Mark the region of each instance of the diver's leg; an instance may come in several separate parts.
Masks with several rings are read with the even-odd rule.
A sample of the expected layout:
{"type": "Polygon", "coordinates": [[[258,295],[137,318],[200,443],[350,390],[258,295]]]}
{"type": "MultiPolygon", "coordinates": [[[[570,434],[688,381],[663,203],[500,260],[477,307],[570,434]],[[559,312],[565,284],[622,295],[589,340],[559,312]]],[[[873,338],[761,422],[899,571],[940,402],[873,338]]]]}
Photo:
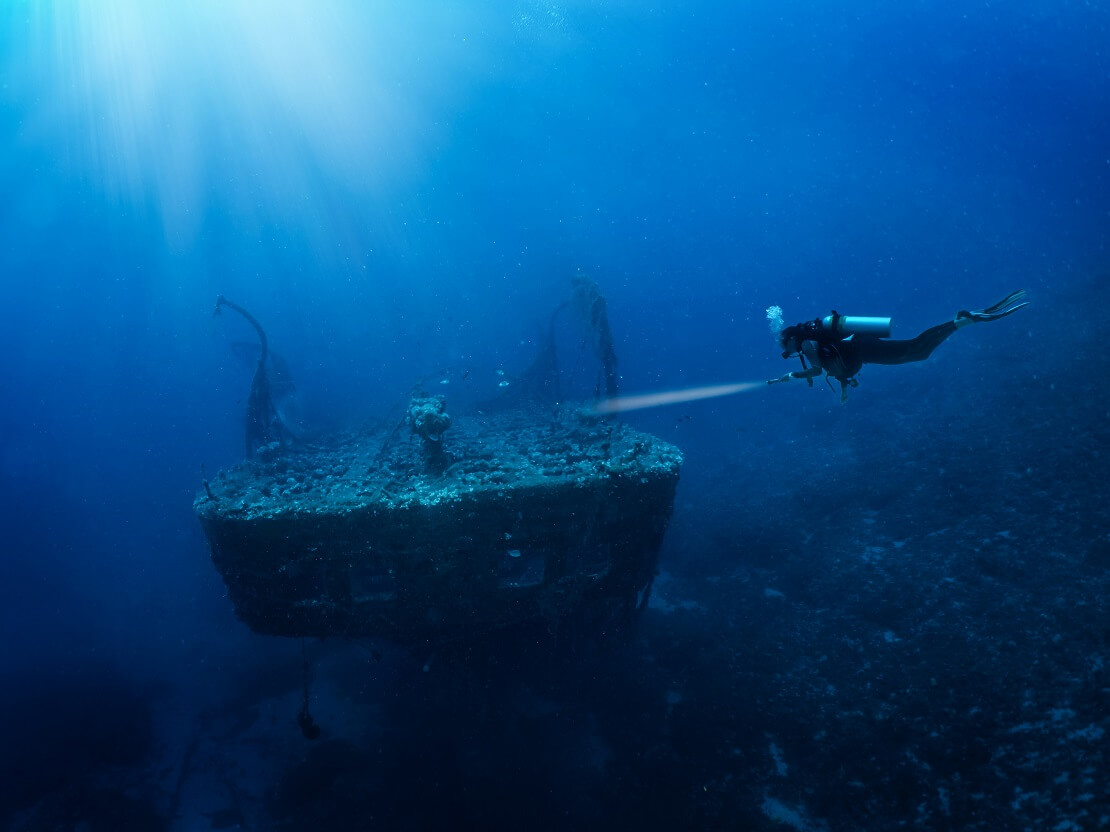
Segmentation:
{"type": "Polygon", "coordinates": [[[940,343],[956,332],[959,327],[955,321],[949,321],[926,330],[911,340],[885,340],[874,338],[853,339],[858,356],[863,363],[893,365],[926,360],[940,343]]]}
{"type": "Polygon", "coordinates": [[[911,340],[882,340],[875,338],[853,338],[858,357],[865,363],[893,365],[927,360],[938,345],[962,327],[974,323],[998,320],[1011,314],[1028,305],[1025,290],[1017,290],[997,303],[982,310],[972,311],[961,310],[953,320],[928,329],[911,340]]]}

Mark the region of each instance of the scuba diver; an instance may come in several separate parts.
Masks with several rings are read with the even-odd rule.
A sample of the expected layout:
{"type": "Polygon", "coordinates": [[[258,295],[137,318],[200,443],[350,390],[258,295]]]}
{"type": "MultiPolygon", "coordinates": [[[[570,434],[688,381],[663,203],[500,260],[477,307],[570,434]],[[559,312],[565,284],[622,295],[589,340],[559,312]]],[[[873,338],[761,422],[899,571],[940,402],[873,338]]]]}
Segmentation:
{"type": "Polygon", "coordinates": [[[977,311],[960,310],[954,319],[931,328],[908,340],[889,340],[891,318],[856,317],[842,316],[834,310],[831,315],[791,326],[783,326],[782,311],[777,305],[767,310],[767,316],[782,348],[782,358],[800,357],[802,369],[768,381],[770,385],[802,377],[812,386],[815,377],[824,372],[827,380],[835,378],[840,384],[842,402],[847,400],[847,389],[859,385],[855,377],[864,364],[893,365],[926,360],[935,348],[960,328],[975,323],[998,320],[1011,314],[1028,305],[1025,290],[1017,290],[993,306],[977,311]]]}

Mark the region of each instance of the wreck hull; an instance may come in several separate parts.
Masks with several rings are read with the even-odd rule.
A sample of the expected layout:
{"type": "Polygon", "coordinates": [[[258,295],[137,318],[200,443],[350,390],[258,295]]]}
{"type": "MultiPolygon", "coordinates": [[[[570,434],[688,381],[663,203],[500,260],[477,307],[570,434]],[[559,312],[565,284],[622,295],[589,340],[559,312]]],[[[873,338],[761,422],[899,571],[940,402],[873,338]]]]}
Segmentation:
{"type": "MultiPolygon", "coordinates": [[[[255,632],[285,636],[382,636],[401,642],[463,639],[531,621],[556,622],[579,611],[602,617],[634,609],[656,573],[659,549],[671,514],[681,456],[673,446],[626,428],[587,429],[577,426],[569,462],[567,437],[549,431],[516,448],[518,464],[497,472],[490,483],[475,482],[474,471],[489,479],[490,465],[468,465],[467,442],[456,443],[455,463],[446,474],[419,474],[419,450],[408,443],[389,462],[395,474],[378,492],[336,504],[314,498],[309,487],[299,499],[270,499],[264,510],[248,510],[236,496],[250,479],[242,473],[213,498],[198,497],[197,513],[210,545],[213,563],[222,575],[238,616],[255,632]],[[558,456],[556,473],[543,469],[544,439],[558,456]],[[608,448],[603,458],[593,443],[603,437],[608,448]],[[527,450],[534,462],[519,465],[527,450]]],[[[512,442],[495,429],[479,444],[486,452],[493,441],[512,442]]],[[[482,436],[483,429],[471,427],[470,440],[482,436]]],[[[514,450],[501,446],[506,457],[514,450]]]]}

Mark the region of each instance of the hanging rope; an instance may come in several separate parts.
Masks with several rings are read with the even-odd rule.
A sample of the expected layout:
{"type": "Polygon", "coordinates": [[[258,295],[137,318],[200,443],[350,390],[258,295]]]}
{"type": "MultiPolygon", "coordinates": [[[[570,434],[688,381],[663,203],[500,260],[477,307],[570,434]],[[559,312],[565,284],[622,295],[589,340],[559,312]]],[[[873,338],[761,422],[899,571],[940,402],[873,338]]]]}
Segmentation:
{"type": "Polygon", "coordinates": [[[258,320],[241,306],[220,295],[216,301],[214,315],[218,317],[224,305],[243,316],[258,334],[260,352],[247,403],[245,447],[247,458],[251,458],[259,448],[272,442],[285,440],[287,432],[273,403],[267,367],[267,361],[269,357],[268,339],[258,320]]]}

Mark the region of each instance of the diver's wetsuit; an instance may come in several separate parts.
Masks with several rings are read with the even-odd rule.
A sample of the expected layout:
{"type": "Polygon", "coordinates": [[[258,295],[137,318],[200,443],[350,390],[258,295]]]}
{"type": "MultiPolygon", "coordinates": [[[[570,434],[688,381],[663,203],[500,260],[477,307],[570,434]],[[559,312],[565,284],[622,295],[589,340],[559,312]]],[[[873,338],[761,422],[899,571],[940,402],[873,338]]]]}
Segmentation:
{"type": "Polygon", "coordinates": [[[939,344],[945,340],[959,328],[954,321],[950,321],[928,329],[911,340],[887,340],[874,336],[856,335],[843,339],[808,339],[799,343],[799,352],[808,360],[810,367],[790,374],[794,378],[812,378],[824,372],[840,382],[842,400],[846,399],[847,387],[856,386],[855,377],[864,364],[878,364],[893,365],[926,360],[939,344]]]}
{"type": "Polygon", "coordinates": [[[910,340],[893,340],[865,334],[838,337],[823,326],[820,320],[785,328],[780,336],[784,349],[783,358],[800,354],[811,365],[768,383],[773,383],[791,378],[804,378],[810,380],[823,373],[840,381],[842,400],[846,399],[847,387],[856,385],[855,376],[865,364],[895,365],[926,360],[938,346],[959,329],[968,324],[1000,319],[1028,305],[1024,290],[1018,290],[987,309],[974,312],[960,311],[954,319],[930,328],[910,340]]]}
{"type": "Polygon", "coordinates": [[[809,341],[803,343],[803,351],[814,366],[820,366],[836,378],[846,379],[856,375],[864,364],[896,365],[926,360],[941,343],[957,331],[957,325],[951,320],[924,331],[913,339],[905,340],[882,339],[874,336],[858,335],[825,343],[809,341]]]}

